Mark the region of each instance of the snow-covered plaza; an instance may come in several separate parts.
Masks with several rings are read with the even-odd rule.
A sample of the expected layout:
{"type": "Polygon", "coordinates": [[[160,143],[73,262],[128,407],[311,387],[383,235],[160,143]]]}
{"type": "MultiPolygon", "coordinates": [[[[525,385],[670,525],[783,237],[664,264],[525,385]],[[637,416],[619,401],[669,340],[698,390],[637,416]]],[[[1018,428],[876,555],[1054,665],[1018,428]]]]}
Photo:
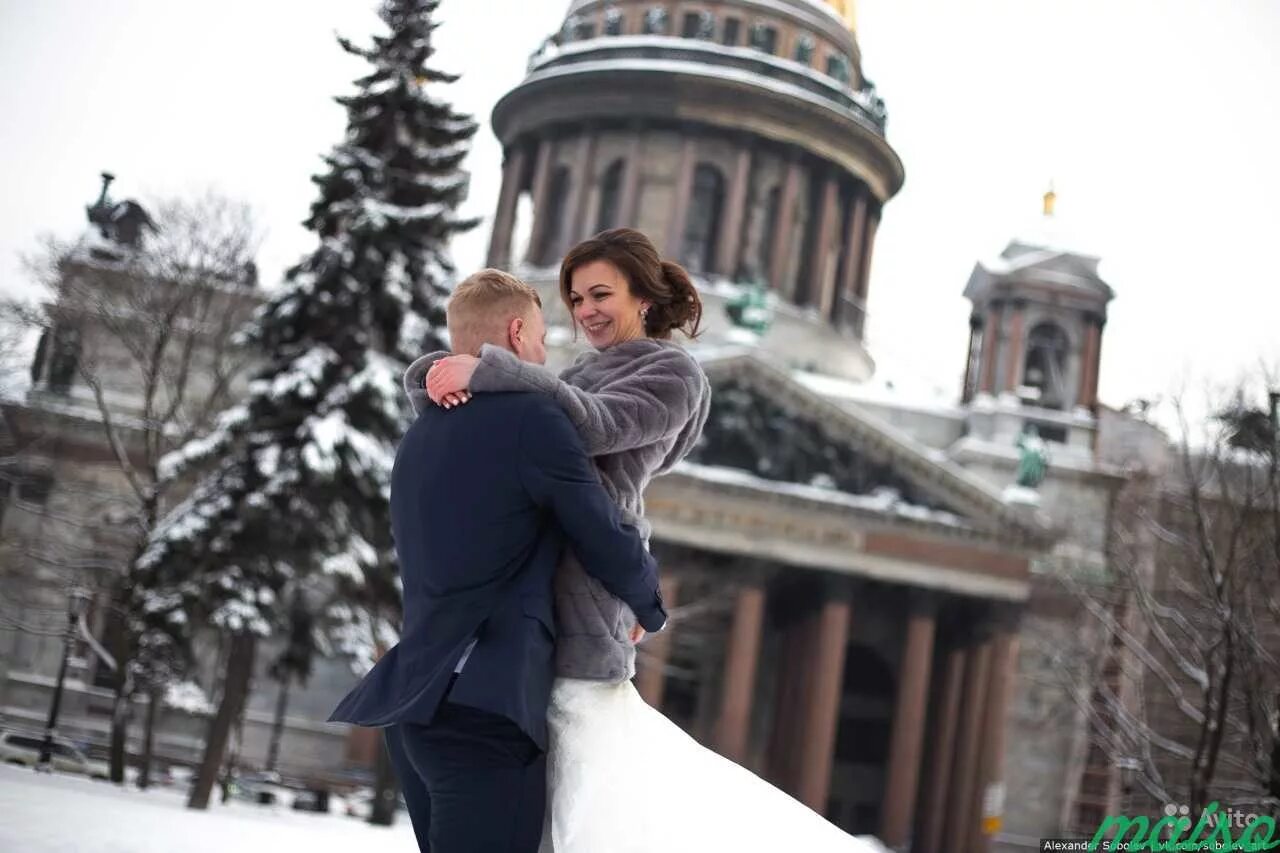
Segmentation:
{"type": "Polygon", "coordinates": [[[318,815],[236,801],[226,806],[212,805],[207,813],[187,810],[181,792],[174,790],[151,791],[123,790],[109,784],[68,776],[37,774],[26,768],[0,766],[0,850],[4,853],[244,853],[302,851],[309,853],[408,853],[417,849],[408,821],[402,813],[392,829],[373,827],[361,820],[343,815],[318,815]]]}

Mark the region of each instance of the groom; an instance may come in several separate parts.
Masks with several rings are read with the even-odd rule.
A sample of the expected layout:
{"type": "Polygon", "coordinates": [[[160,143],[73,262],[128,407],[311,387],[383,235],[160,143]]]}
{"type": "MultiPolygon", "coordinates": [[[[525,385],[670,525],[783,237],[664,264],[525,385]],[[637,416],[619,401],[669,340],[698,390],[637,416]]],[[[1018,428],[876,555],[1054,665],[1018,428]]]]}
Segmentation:
{"type": "MultiPolygon", "coordinates": [[[[644,630],[658,631],[666,621],[654,564],[635,529],[624,526],[567,416],[548,397],[528,392],[478,395],[468,405],[450,410],[428,405],[404,436],[394,465],[391,488],[392,526],[403,586],[404,622],[400,640],[333,712],[331,721],[383,728],[422,852],[440,853],[535,853],[540,842],[545,802],[546,713],[553,674],[552,575],[565,545],[572,547],[585,569],[632,608],[644,630]]],[[[524,361],[545,362],[545,330],[537,291],[506,273],[484,269],[457,286],[446,313],[454,351],[478,354],[483,343],[505,347],[524,361]]]]}

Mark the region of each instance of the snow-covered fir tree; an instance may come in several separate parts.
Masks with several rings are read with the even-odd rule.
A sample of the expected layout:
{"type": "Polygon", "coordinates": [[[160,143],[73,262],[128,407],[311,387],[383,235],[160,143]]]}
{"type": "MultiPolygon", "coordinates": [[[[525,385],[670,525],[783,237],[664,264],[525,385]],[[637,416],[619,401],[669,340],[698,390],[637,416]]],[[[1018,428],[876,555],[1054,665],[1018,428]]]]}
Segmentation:
{"type": "Polygon", "coordinates": [[[390,532],[389,485],[394,449],[407,424],[399,377],[409,359],[441,342],[446,284],[453,271],[447,246],[454,235],[475,225],[455,213],[466,192],[467,176],[460,168],[477,125],[439,97],[440,88],[457,78],[428,67],[437,0],[385,0],[379,14],[389,31],[366,49],[340,38],[341,48],[368,61],[372,71],[355,82],[356,93],[337,99],[349,114],[346,136],[325,159],[327,169],[313,178],[320,193],[304,225],[318,236],[317,248],[286,273],[286,280],[240,334],[262,359],[244,400],[221,414],[214,431],[166,458],[165,475],[193,479],[192,493],[165,517],[138,564],[148,583],[146,610],[179,634],[202,622],[239,636],[270,636],[287,610],[278,599],[286,584],[314,576],[343,591],[351,651],[368,656],[376,641],[392,642],[398,617],[398,587],[390,532]]]}

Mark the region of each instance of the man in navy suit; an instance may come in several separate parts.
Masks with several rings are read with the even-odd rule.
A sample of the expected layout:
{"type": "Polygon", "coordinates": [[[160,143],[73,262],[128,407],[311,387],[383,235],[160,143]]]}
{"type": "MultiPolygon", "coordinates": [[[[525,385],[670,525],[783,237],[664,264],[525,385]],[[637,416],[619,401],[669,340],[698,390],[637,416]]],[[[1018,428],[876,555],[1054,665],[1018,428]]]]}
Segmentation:
{"type": "MultiPolygon", "coordinates": [[[[535,853],[540,840],[545,803],[546,712],[553,675],[552,574],[567,543],[587,570],[633,609],[643,630],[658,631],[666,621],[655,566],[636,530],[623,524],[567,416],[546,396],[526,393],[484,394],[453,411],[427,404],[403,439],[393,469],[391,495],[392,525],[403,585],[404,623],[399,644],[389,650],[332,714],[330,720],[383,728],[422,851],[437,853],[535,853]]],[[[506,273],[486,269],[457,286],[447,312],[454,351],[477,354],[483,343],[504,346],[525,361],[545,362],[545,331],[537,292],[506,273]]]]}

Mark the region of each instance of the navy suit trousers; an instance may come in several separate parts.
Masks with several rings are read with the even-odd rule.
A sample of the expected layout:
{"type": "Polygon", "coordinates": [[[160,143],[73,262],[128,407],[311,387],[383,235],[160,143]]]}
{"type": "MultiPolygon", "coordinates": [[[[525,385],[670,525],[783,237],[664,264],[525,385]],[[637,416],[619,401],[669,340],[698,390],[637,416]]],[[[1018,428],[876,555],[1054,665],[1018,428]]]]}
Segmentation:
{"type": "Polygon", "coordinates": [[[444,700],[430,725],[402,723],[384,729],[387,747],[401,784],[421,853],[536,853],[541,839],[546,797],[546,755],[514,722],[502,716],[444,700]]]}

